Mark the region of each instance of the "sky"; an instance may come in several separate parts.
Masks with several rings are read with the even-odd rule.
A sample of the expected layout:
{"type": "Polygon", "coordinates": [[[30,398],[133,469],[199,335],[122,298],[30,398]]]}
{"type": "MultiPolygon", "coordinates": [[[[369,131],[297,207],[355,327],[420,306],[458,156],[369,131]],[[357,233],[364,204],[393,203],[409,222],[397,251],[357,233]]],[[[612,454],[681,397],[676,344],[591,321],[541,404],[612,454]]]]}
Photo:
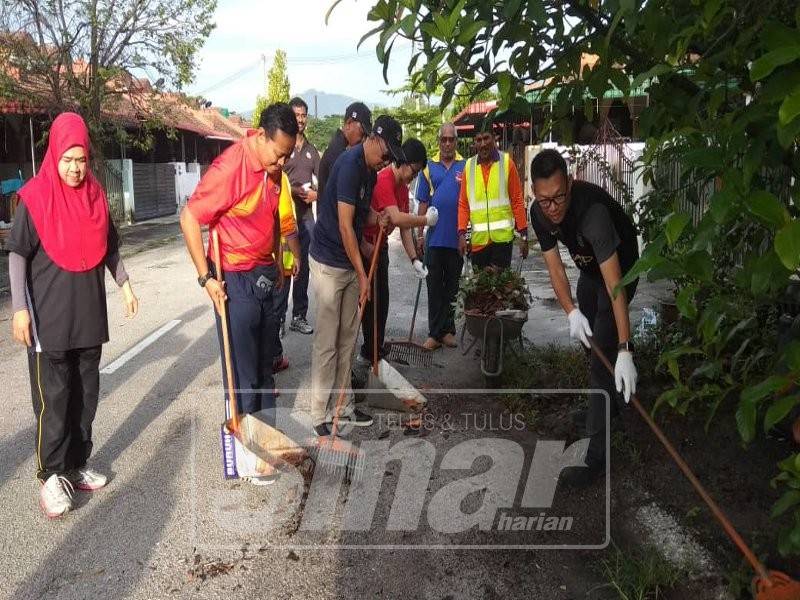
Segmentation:
{"type": "Polygon", "coordinates": [[[358,51],[356,47],[362,35],[377,25],[366,18],[374,0],[344,0],[335,8],[327,26],[324,21],[325,15],[334,0],[219,0],[215,17],[216,27],[198,54],[198,67],[194,83],[186,88],[187,93],[205,97],[216,105],[240,112],[250,111],[254,108],[256,95],[263,92],[266,86],[261,54],[266,55],[266,68],[270,68],[275,50],[282,49],[287,53],[289,77],[292,95],[313,88],[324,92],[349,95],[371,104],[394,105],[397,101],[381,91],[404,85],[411,51],[410,44],[393,50],[389,71],[389,86],[383,81],[382,68],[375,54],[377,36],[364,42],[358,51]]]}

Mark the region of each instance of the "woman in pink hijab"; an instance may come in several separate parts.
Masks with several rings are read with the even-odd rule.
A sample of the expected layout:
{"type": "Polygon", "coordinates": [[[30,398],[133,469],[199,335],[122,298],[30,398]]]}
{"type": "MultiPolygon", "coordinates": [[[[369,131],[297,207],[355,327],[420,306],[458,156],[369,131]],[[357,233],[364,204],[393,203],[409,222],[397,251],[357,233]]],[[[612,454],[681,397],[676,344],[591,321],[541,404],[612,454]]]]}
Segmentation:
{"type": "Polygon", "coordinates": [[[37,421],[35,445],[40,507],[48,518],[61,517],[72,508],[74,489],[93,491],[105,486],[108,478],[86,466],[93,446],[91,432],[99,395],[99,367],[102,345],[109,340],[104,269],[109,270],[122,290],[127,314],[132,317],[138,310],[138,303],[119,255],[117,231],[109,218],[108,203],[103,189],[89,169],[89,134],[83,119],[75,113],[63,113],[54,120],[50,130],[48,147],[40,172],[18,192],[21,199],[9,239],[9,271],[12,294],[14,339],[27,347],[34,413],[37,421]]]}

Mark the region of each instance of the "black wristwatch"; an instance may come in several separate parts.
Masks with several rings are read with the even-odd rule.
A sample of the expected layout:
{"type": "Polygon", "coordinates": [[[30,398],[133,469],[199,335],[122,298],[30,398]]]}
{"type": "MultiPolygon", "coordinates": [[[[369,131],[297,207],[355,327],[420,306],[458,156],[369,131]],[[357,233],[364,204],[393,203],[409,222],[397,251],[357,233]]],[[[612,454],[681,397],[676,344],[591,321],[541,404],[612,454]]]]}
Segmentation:
{"type": "Polygon", "coordinates": [[[201,288],[204,288],[206,284],[213,276],[211,270],[204,275],[197,278],[197,281],[201,288]]]}
{"type": "Polygon", "coordinates": [[[619,343],[618,346],[618,351],[627,351],[633,353],[634,351],[634,346],[633,342],[629,340],[629,341],[619,343]]]}

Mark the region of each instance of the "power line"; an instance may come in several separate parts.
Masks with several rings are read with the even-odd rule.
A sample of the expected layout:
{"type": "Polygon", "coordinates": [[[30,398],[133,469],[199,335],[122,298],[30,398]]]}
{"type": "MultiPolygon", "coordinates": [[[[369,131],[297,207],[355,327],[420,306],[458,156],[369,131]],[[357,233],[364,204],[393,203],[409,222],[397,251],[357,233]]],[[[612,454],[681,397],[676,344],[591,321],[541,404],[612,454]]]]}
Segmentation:
{"type": "Polygon", "coordinates": [[[203,96],[209,92],[234,81],[253,70],[255,68],[260,66],[262,62],[262,58],[260,56],[259,59],[236,72],[230,75],[209,87],[203,90],[196,95],[203,96]]]}
{"type": "MultiPolygon", "coordinates": [[[[290,58],[287,57],[287,66],[305,66],[326,65],[351,62],[369,59],[375,59],[375,55],[371,53],[350,53],[336,56],[325,55],[317,56],[290,58]]],[[[263,54],[257,60],[241,69],[199,92],[197,96],[203,96],[209,92],[234,81],[247,74],[257,67],[259,67],[265,59],[263,54]]],[[[398,48],[395,52],[400,52],[412,50],[411,46],[398,48]]],[[[272,54],[269,59],[274,60],[274,54],[272,54]]]]}

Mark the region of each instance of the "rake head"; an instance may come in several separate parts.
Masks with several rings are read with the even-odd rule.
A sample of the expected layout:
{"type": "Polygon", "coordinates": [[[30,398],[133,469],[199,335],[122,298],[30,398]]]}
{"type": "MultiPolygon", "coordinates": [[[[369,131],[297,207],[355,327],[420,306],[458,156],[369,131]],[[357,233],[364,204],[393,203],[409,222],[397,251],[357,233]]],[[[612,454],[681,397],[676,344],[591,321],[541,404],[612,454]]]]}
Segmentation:
{"type": "Polygon", "coordinates": [[[331,474],[344,472],[351,481],[357,481],[362,478],[366,465],[366,456],[364,452],[349,442],[333,436],[318,438],[314,447],[316,458],[316,465],[324,471],[331,474]]]}
{"type": "Polygon", "coordinates": [[[413,342],[397,342],[393,341],[387,359],[390,361],[405,365],[423,367],[428,367],[432,366],[432,356],[433,352],[424,347],[413,342]]]}

